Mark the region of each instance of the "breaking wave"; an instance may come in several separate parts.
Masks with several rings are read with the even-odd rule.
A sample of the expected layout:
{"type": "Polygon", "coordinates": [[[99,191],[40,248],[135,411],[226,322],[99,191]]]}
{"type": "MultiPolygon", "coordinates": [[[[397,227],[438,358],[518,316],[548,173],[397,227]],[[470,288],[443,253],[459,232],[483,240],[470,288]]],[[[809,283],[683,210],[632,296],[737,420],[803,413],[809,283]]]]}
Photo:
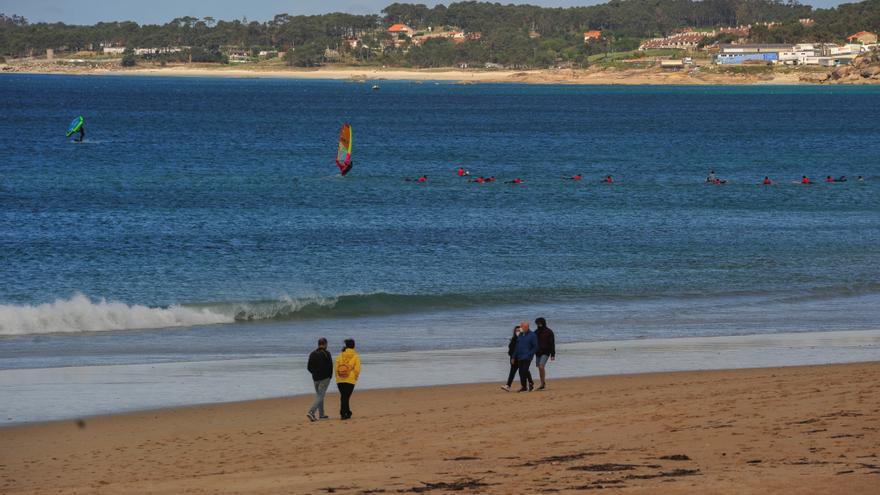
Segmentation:
{"type": "Polygon", "coordinates": [[[94,332],[118,330],[174,327],[234,322],[233,318],[209,310],[175,305],[165,308],[140,305],[130,305],[120,302],[101,300],[93,301],[84,295],[78,294],[68,299],[59,299],[51,303],[35,305],[0,305],[0,335],[10,336],[15,335],[61,333],[94,332]]]}
{"type": "Polygon", "coordinates": [[[445,295],[436,296],[402,295],[376,293],[372,294],[295,298],[286,296],[273,300],[213,303],[157,307],[104,300],[93,300],[82,294],[77,294],[68,299],[58,299],[53,302],[36,305],[0,305],[0,336],[63,333],[75,333],[165,328],[277,319],[284,320],[383,315],[466,306],[461,296],[445,295]]]}

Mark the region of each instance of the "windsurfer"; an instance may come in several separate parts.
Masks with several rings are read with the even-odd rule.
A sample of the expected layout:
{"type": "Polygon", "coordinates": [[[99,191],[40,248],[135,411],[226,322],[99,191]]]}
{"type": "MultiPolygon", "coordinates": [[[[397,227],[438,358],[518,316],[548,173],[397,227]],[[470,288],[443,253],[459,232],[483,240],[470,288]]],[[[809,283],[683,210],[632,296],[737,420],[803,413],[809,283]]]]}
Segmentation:
{"type": "Polygon", "coordinates": [[[336,159],[336,163],[340,170],[342,176],[344,176],[348,173],[350,172],[353,167],[353,161],[350,161],[346,163],[342,163],[337,160],[336,159]]]}

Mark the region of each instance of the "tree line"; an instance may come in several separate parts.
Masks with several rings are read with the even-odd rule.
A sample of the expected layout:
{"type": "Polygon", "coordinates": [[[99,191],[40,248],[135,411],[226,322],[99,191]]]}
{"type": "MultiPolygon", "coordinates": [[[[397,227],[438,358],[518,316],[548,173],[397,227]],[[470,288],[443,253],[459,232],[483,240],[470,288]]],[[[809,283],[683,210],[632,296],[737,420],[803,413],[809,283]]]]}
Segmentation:
{"type": "Polygon", "coordinates": [[[309,16],[281,14],[266,22],[187,17],[177,18],[163,25],[140,25],[132,21],[102,22],[88,27],[61,23],[30,23],[21,16],[0,14],[0,55],[19,57],[42,53],[46,49],[81,51],[107,45],[145,48],[178,46],[191,47],[184,52],[160,55],[168,60],[222,62],[229,47],[251,51],[272,50],[287,52],[288,63],[301,66],[318,65],[334,57],[343,62],[428,67],[491,63],[527,67],[544,66],[566,61],[584,65],[591,54],[634,49],[646,38],[663,37],[685,27],[709,28],[773,22],[781,24],[771,29],[763,27],[753,28],[752,37],[755,42],[841,41],[854,31],[880,29],[880,0],[870,0],[829,9],[815,9],[792,0],[612,0],[607,3],[587,7],[555,8],[468,1],[430,7],[420,4],[393,3],[382,10],[382,15],[354,15],[339,13],[309,16]],[[405,23],[418,31],[447,27],[482,33],[480,38],[456,44],[447,39],[433,39],[418,46],[405,39],[396,45],[385,29],[395,23],[405,23]],[[584,44],[583,31],[602,30],[602,39],[584,44]],[[811,17],[816,23],[807,28],[797,20],[811,17]],[[345,39],[360,39],[353,46],[345,39]]]}

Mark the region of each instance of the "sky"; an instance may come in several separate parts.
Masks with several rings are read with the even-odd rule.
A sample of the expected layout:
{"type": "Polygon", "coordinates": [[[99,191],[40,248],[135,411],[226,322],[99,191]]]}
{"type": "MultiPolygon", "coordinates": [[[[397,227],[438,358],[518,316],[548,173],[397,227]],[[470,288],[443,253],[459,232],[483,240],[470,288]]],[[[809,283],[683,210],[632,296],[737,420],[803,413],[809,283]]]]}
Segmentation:
{"type": "MultiPolygon", "coordinates": [[[[331,12],[344,12],[358,14],[377,13],[396,0],[195,0],[0,0],[0,13],[22,15],[32,22],[63,22],[69,24],[93,24],[100,21],[132,20],[142,24],[163,24],[174,18],[184,16],[203,17],[207,16],[227,20],[246,18],[250,20],[265,21],[280,13],[297,14],[319,14],[331,12]]],[[[496,0],[502,3],[528,3],[534,5],[561,7],[602,3],[606,0],[533,0],[526,2],[510,0],[496,0]]],[[[802,0],[802,3],[820,7],[830,7],[844,2],[840,0],[802,0]]],[[[423,3],[430,6],[439,3],[428,0],[397,0],[401,3],[423,3]]]]}

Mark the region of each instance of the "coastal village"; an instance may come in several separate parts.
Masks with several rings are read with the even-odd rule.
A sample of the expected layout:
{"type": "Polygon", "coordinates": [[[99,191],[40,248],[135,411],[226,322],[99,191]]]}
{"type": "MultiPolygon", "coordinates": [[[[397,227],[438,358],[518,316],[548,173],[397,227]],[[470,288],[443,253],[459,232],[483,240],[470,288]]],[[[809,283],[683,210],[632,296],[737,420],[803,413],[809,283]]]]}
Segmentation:
{"type": "MultiPolygon", "coordinates": [[[[557,23],[537,23],[501,34],[491,25],[484,25],[490,32],[421,20],[407,24],[412,15],[388,15],[367,21],[320,28],[281,23],[291,20],[284,14],[267,23],[218,22],[210,18],[178,18],[163,26],[145,26],[141,29],[168,29],[172,36],[146,36],[127,42],[114,30],[74,45],[63,36],[0,58],[0,72],[81,72],[184,67],[207,69],[223,67],[254,71],[284,71],[286,66],[315,70],[456,70],[471,73],[511,71],[522,81],[525,74],[570,72],[623,71],[685,74],[691,76],[726,75],[753,77],[770,74],[798,73],[800,82],[841,82],[880,83],[878,28],[869,16],[847,25],[863,27],[844,36],[839,28],[834,35],[820,34],[815,30],[831,25],[808,17],[728,26],[702,27],[694,26],[669,29],[664,36],[645,38],[626,33],[625,28],[607,29],[597,22],[594,29],[583,30],[561,29],[557,23]],[[246,35],[230,35],[220,44],[196,46],[202,41],[180,33],[208,32],[211,28],[264,30],[265,36],[247,41],[246,35]],[[859,77],[839,68],[855,67],[859,77]],[[166,44],[170,38],[191,43],[166,44]],[[279,32],[286,25],[283,38],[270,33],[279,32]]],[[[0,22],[27,27],[24,18],[0,16],[0,22]]]]}

